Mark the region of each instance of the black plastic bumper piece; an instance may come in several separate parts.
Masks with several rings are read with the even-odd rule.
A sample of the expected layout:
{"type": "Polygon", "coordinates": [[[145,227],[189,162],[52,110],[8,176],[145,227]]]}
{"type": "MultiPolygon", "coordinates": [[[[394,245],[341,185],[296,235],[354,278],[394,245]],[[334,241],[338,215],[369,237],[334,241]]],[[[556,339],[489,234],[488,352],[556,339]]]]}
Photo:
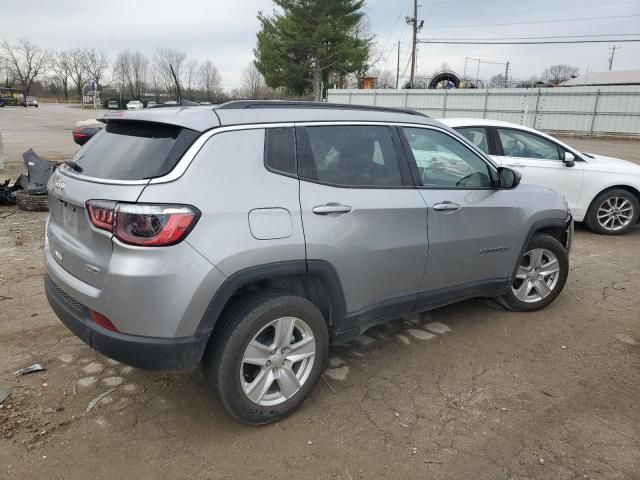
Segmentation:
{"type": "Polygon", "coordinates": [[[58,287],[49,276],[45,274],[44,279],[45,293],[52,308],[61,321],[77,336],[90,346],[101,353],[115,360],[144,370],[171,373],[186,372],[191,371],[198,367],[208,340],[206,336],[201,334],[194,337],[170,339],[134,336],[110,331],[103,328],[93,322],[90,317],[89,310],[58,287]]]}

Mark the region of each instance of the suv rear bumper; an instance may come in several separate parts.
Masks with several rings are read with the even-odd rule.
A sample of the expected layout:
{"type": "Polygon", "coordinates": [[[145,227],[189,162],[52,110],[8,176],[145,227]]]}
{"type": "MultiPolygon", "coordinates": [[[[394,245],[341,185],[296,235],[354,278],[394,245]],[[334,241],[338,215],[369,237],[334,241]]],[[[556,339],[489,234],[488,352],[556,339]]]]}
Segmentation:
{"type": "Polygon", "coordinates": [[[207,337],[196,334],[192,337],[172,339],[144,337],[113,332],[97,325],[90,317],[88,308],[83,305],[64,292],[61,288],[56,285],[49,275],[45,274],[44,279],[45,292],[52,309],[64,324],[87,344],[101,353],[115,360],[144,370],[166,372],[187,372],[195,369],[199,364],[207,342],[207,337]]]}

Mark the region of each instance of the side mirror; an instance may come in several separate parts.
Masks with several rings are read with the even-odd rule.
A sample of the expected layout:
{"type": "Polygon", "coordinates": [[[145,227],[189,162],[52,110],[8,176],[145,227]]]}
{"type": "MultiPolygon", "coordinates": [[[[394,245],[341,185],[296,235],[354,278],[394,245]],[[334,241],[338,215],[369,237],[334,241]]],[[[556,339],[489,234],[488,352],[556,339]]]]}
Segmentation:
{"type": "Polygon", "coordinates": [[[575,165],[575,156],[570,152],[565,152],[563,161],[566,167],[574,167],[575,165]]]}
{"type": "Polygon", "coordinates": [[[512,189],[516,188],[519,184],[521,180],[521,174],[509,168],[505,167],[499,167],[497,173],[497,189],[512,189]]]}

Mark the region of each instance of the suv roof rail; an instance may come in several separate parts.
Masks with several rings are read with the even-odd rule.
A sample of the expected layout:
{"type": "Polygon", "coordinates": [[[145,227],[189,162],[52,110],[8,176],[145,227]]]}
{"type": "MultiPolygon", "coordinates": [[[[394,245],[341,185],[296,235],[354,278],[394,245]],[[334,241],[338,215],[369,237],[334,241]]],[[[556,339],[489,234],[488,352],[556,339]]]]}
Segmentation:
{"type": "Polygon", "coordinates": [[[408,114],[430,118],[421,112],[400,108],[384,107],[365,105],[304,101],[270,100],[236,100],[223,103],[215,107],[215,109],[240,109],[263,108],[295,108],[355,110],[378,111],[408,114]]]}

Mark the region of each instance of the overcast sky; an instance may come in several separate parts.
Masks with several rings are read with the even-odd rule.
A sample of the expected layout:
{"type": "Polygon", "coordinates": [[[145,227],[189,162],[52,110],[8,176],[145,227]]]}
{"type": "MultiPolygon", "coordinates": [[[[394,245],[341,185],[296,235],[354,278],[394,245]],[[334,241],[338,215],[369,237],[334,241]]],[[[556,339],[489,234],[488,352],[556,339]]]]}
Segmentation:
{"type": "MultiPolygon", "coordinates": [[[[89,46],[105,50],[112,56],[122,49],[139,49],[150,54],[159,47],[179,48],[198,60],[211,59],[221,72],[225,89],[239,87],[241,69],[252,60],[258,26],[257,11],[272,12],[272,0],[245,0],[227,1],[205,0],[111,0],[107,2],[68,0],[41,0],[37,2],[2,0],[0,37],[12,41],[22,35],[54,49],[89,46]]],[[[512,0],[421,0],[418,17],[426,22],[419,37],[455,39],[568,35],[640,33],[640,0],[582,0],[517,2],[512,0]]],[[[607,70],[610,43],[595,44],[520,46],[491,46],[419,45],[418,73],[429,75],[444,62],[462,75],[466,56],[494,62],[511,62],[513,79],[525,79],[554,63],[569,63],[580,68],[580,72],[607,70]]],[[[411,30],[404,20],[414,5],[412,0],[368,0],[366,8],[372,34],[376,36],[377,48],[384,56],[378,67],[396,72],[396,42],[401,41],[401,74],[405,69],[409,60],[411,30]]],[[[640,43],[626,43],[615,53],[614,70],[640,69],[640,43]]],[[[481,64],[480,77],[487,78],[505,69],[499,65],[481,64]]]]}

